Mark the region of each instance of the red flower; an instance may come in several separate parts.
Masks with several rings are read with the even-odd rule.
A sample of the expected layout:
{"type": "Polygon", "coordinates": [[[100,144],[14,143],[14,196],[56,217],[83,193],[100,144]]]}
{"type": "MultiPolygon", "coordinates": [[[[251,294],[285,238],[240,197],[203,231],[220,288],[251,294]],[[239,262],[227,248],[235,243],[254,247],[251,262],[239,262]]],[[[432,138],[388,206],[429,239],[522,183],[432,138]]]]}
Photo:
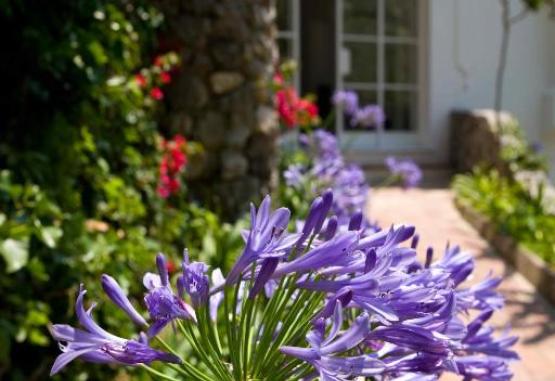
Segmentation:
{"type": "Polygon", "coordinates": [[[160,67],[164,64],[163,59],[163,57],[161,56],[157,56],[154,61],[154,66],[160,67]]]}
{"type": "Polygon", "coordinates": [[[177,268],[175,264],[175,262],[170,259],[167,259],[166,263],[166,267],[168,272],[171,273],[175,272],[177,268]]]}
{"type": "Polygon", "coordinates": [[[179,176],[184,169],[187,163],[187,157],[185,152],[186,140],[182,135],[177,135],[171,140],[164,140],[161,145],[161,147],[163,154],[160,164],[159,173],[160,171],[159,183],[157,191],[161,198],[167,198],[173,194],[175,194],[179,191],[181,184],[179,180],[179,176]]]}
{"type": "Polygon", "coordinates": [[[163,84],[167,84],[171,82],[171,76],[167,71],[166,73],[165,71],[160,74],[160,79],[163,84]]]}
{"type": "Polygon", "coordinates": [[[308,102],[308,105],[306,106],[306,110],[311,118],[315,118],[318,117],[319,109],[318,111],[318,106],[312,102],[308,102]]]}
{"type": "Polygon", "coordinates": [[[150,92],[150,96],[154,99],[159,101],[159,100],[163,99],[164,95],[162,91],[159,87],[153,87],[150,92]]]}
{"type": "Polygon", "coordinates": [[[136,74],[135,76],[135,80],[136,82],[139,86],[144,88],[147,84],[147,80],[145,76],[141,74],[136,74]]]}
{"type": "Polygon", "coordinates": [[[314,102],[306,98],[300,98],[295,89],[291,86],[280,89],[276,93],[276,106],[281,122],[289,128],[297,126],[308,126],[315,125],[318,120],[318,108],[314,102]]]}
{"type": "Polygon", "coordinates": [[[289,127],[294,127],[297,123],[297,118],[295,110],[295,106],[298,100],[295,90],[291,87],[277,91],[276,95],[277,105],[277,110],[281,119],[283,123],[289,127]]]}

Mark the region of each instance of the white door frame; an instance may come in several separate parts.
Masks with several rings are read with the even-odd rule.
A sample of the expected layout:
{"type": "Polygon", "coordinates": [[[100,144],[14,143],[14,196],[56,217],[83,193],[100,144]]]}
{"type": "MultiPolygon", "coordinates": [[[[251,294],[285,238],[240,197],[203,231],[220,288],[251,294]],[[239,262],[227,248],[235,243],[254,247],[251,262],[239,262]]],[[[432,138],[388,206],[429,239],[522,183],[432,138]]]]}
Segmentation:
{"type": "MultiPolygon", "coordinates": [[[[300,64],[301,54],[301,47],[300,28],[301,24],[300,13],[300,0],[281,0],[287,2],[289,5],[288,9],[292,12],[287,16],[291,17],[291,30],[285,31],[280,31],[279,29],[277,35],[278,39],[289,40],[292,45],[292,59],[298,64],[300,64]]],[[[298,93],[300,90],[300,74],[298,70],[294,76],[294,85],[298,93]]]]}
{"type": "MultiPolygon", "coordinates": [[[[344,128],[344,118],[336,117],[336,131],[343,148],[347,155],[364,164],[374,164],[382,161],[387,154],[429,154],[435,149],[430,143],[435,139],[428,139],[428,134],[432,132],[428,124],[428,35],[428,15],[429,9],[428,0],[418,0],[419,7],[418,36],[417,44],[418,48],[418,84],[412,87],[416,87],[418,91],[417,122],[416,130],[411,132],[397,131],[349,131],[344,128]]],[[[384,53],[385,27],[385,0],[378,0],[378,34],[375,40],[378,45],[378,83],[367,90],[378,90],[378,102],[383,108],[385,81],[384,53]]],[[[343,0],[335,0],[336,12],[336,39],[335,43],[336,55],[336,89],[345,89],[341,65],[341,53],[343,45],[343,0]]],[[[396,85],[400,89],[409,85],[396,85]]],[[[360,84],[359,89],[364,90],[364,84],[360,84]]]]}

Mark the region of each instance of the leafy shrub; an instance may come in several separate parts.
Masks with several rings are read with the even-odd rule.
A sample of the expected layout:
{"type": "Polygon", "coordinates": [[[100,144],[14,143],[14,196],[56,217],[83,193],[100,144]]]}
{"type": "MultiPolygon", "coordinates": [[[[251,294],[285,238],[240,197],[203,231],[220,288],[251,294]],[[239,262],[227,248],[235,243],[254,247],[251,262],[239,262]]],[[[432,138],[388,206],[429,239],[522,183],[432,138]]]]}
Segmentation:
{"type": "Polygon", "coordinates": [[[501,150],[500,155],[503,162],[507,164],[511,173],[514,174],[520,171],[540,171],[545,172],[547,168],[546,158],[541,154],[541,150],[536,147],[530,145],[527,140],[522,129],[516,121],[505,123],[501,126],[500,140],[501,138],[501,150]]]}
{"type": "MultiPolygon", "coordinates": [[[[188,200],[181,169],[172,175],[179,186],[165,199],[159,193],[160,171],[165,153],[157,115],[163,108],[163,85],[170,80],[178,59],[172,54],[155,56],[155,34],[163,19],[162,15],[146,1],[107,0],[40,3],[15,0],[2,0],[0,4],[0,19],[4,34],[12,36],[5,47],[11,57],[0,62],[1,71],[7,74],[4,92],[0,94],[2,134],[0,141],[0,242],[0,378],[17,381],[45,379],[56,348],[47,331],[47,323],[66,319],[72,315],[72,303],[78,282],[98,279],[103,272],[113,273],[134,299],[140,298],[143,286],[131,280],[151,265],[152,254],[158,251],[177,253],[187,244],[193,256],[202,254],[208,262],[223,266],[234,258],[234,250],[241,244],[240,225],[222,225],[217,216],[188,200]],[[218,254],[220,258],[206,257],[218,254]]],[[[132,328],[121,313],[109,309],[99,319],[106,324],[130,333],[132,328]]],[[[69,380],[110,379],[110,369],[101,372],[87,368],[62,376],[69,380]]],[[[201,148],[190,142],[179,147],[183,155],[192,155],[201,148]]]]}
{"type": "Polygon", "coordinates": [[[490,218],[500,231],[513,237],[539,255],[545,260],[553,265],[555,260],[555,216],[547,212],[543,207],[541,191],[537,197],[532,197],[518,182],[512,181],[502,176],[496,171],[485,172],[477,171],[470,175],[460,175],[455,178],[453,185],[457,199],[466,202],[490,218]]]}

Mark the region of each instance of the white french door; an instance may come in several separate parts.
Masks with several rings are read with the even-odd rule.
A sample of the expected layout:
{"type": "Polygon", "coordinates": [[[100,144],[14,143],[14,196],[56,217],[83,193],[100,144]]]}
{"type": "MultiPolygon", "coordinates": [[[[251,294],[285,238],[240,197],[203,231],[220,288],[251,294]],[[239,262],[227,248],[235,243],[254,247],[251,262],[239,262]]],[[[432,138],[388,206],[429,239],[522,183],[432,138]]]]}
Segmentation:
{"type": "MultiPolygon", "coordinates": [[[[379,131],[351,127],[348,120],[340,117],[336,118],[336,130],[345,152],[360,162],[379,163],[386,154],[426,155],[438,147],[430,146],[435,139],[430,139],[427,121],[427,38],[428,0],[322,0],[321,6],[335,9],[325,26],[335,32],[335,41],[310,41],[327,44],[335,53],[335,72],[326,73],[329,79],[335,77],[335,89],[353,90],[358,93],[361,105],[378,103],[384,109],[387,120],[379,131]]],[[[281,59],[293,58],[302,68],[301,56],[312,53],[311,45],[300,46],[302,25],[313,22],[314,11],[301,11],[302,0],[276,0],[279,50],[281,59]]],[[[297,89],[301,91],[301,74],[299,71],[295,79],[297,89]]]]}
{"type": "Polygon", "coordinates": [[[351,126],[346,118],[337,118],[336,129],[345,150],[360,157],[360,161],[373,161],[387,153],[411,153],[426,149],[426,89],[425,38],[426,0],[335,0],[336,12],[336,85],[338,89],[352,90],[358,92],[360,104],[379,104],[385,110],[386,121],[378,130],[369,130],[351,126]]]}

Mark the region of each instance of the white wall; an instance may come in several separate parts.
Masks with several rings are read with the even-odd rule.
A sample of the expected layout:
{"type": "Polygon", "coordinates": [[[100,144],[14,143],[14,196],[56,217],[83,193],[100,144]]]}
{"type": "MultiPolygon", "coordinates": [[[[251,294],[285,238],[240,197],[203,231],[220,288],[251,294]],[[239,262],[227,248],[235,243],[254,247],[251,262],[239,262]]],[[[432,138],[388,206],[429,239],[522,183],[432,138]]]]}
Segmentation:
{"type": "MultiPolygon", "coordinates": [[[[545,124],[546,129],[544,130],[543,139],[546,151],[550,159],[550,175],[551,179],[555,182],[555,104],[553,104],[552,105],[553,109],[547,111],[552,113],[552,118],[547,120],[553,120],[551,124],[545,124]]],[[[554,97],[555,98],[555,49],[551,49],[551,58],[550,65],[551,69],[550,84],[554,97]]],[[[555,21],[553,21],[549,27],[550,44],[555,46],[555,21]]],[[[553,101],[555,103],[555,99],[553,101]]]]}
{"type": "MultiPolygon", "coordinates": [[[[439,161],[445,161],[447,157],[449,122],[449,114],[453,109],[492,108],[494,103],[494,87],[501,36],[501,8],[498,0],[430,0],[429,37],[429,126],[434,132],[431,137],[438,140],[436,146],[443,147],[435,158],[439,161]]],[[[513,27],[506,76],[503,108],[515,114],[525,129],[531,141],[542,141],[545,121],[544,94],[547,89],[555,85],[555,21],[548,18],[546,14],[532,14],[513,27]]],[[[520,9],[520,0],[512,0],[512,6],[515,13],[520,9]]]]}

